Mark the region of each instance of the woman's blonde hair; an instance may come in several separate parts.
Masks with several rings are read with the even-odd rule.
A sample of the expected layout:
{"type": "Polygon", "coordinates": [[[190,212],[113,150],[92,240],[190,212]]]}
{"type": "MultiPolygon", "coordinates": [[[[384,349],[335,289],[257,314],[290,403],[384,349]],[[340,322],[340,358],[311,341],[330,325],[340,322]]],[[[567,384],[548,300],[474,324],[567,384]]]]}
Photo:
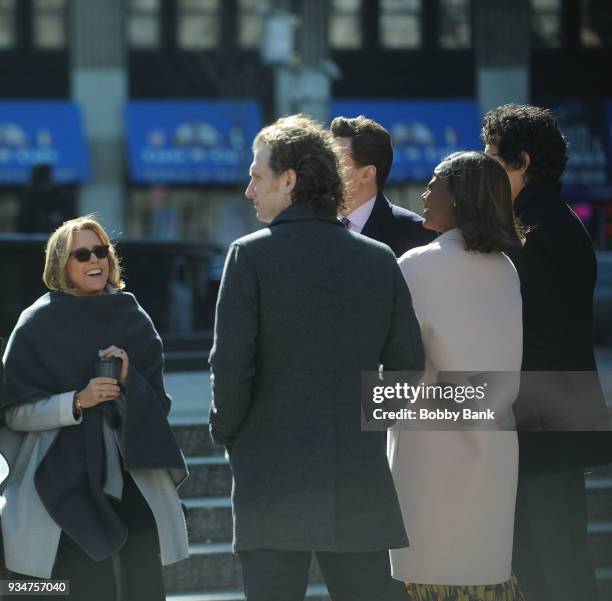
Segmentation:
{"type": "Polygon", "coordinates": [[[63,223],[51,236],[47,243],[45,251],[45,265],[42,279],[49,290],[70,293],[73,288],[68,280],[66,273],[66,268],[70,255],[74,232],[89,230],[96,234],[102,245],[108,245],[109,249],[108,259],[109,263],[109,269],[108,284],[118,289],[123,289],[125,285],[122,276],[120,262],[113,245],[108,235],[101,225],[97,222],[93,215],[87,215],[63,223]]]}

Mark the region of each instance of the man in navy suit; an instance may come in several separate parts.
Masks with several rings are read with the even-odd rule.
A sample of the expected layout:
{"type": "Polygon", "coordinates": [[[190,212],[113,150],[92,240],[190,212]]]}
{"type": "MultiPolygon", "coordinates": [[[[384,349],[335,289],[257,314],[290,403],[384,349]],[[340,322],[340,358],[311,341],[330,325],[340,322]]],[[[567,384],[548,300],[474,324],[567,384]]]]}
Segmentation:
{"type": "Polygon", "coordinates": [[[386,129],[376,122],[361,115],[354,118],[338,117],[333,120],[331,128],[337,150],[343,160],[345,185],[347,194],[346,206],[341,215],[343,223],[350,230],[386,244],[392,249],[395,255],[399,257],[412,248],[429,244],[436,237],[432,231],[424,229],[422,225],[423,219],[413,212],[390,203],[383,193],[385,184],[393,161],[393,152],[390,135],[386,129]]]}

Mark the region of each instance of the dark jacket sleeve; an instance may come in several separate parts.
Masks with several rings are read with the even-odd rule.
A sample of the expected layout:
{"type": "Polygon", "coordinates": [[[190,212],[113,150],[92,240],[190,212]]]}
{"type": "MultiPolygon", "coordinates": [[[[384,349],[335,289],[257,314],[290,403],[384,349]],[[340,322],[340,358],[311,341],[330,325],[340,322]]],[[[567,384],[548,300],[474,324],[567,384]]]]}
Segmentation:
{"type": "Polygon", "coordinates": [[[210,434],[215,444],[222,446],[230,446],[240,427],[248,411],[252,398],[252,383],[255,372],[255,358],[259,311],[258,288],[256,272],[246,255],[246,250],[238,244],[233,244],[230,248],[226,261],[217,303],[213,346],[210,357],[212,393],[212,402],[209,416],[210,434]]]}
{"type": "MultiPolygon", "coordinates": [[[[412,372],[401,376],[402,380],[415,385],[421,378],[425,362],[424,352],[419,324],[415,314],[409,289],[398,266],[394,263],[393,267],[394,289],[394,297],[391,321],[387,340],[382,353],[381,360],[384,371],[391,371],[412,372]]],[[[379,408],[394,412],[405,408],[408,403],[408,399],[398,398],[386,399],[380,404],[369,403],[366,412],[368,421],[374,409],[379,408]]],[[[394,419],[381,420],[377,417],[376,422],[379,427],[389,427],[396,423],[394,419]]]]}
{"type": "Polygon", "coordinates": [[[394,270],[394,302],[391,323],[387,340],[382,354],[381,361],[385,370],[390,371],[423,371],[425,359],[419,323],[415,314],[409,289],[399,268],[396,264],[394,270]]]}

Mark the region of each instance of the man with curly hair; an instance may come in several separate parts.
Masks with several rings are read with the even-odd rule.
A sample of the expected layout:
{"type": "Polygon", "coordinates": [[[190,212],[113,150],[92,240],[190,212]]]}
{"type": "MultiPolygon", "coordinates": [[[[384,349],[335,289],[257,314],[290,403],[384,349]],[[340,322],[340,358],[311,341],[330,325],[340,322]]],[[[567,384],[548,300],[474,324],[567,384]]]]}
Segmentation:
{"type": "Polygon", "coordinates": [[[219,292],[213,347],[210,358],[213,399],[210,415],[210,432],[215,443],[227,449],[233,474],[234,548],[241,562],[247,601],[303,601],[314,551],[333,601],[393,601],[407,598],[405,589],[391,578],[388,549],[408,546],[399,504],[386,456],[386,432],[361,432],[360,372],[377,370],[381,362],[386,369],[419,371],[425,366],[421,338],[408,289],[389,247],[346,230],[336,217],[343,204],[343,187],[330,134],[308,118],[300,115],[282,118],[256,135],[247,196],[266,227],[231,244],[219,292]]]}
{"type": "MultiPolygon", "coordinates": [[[[561,177],[566,166],[568,145],[552,112],[545,108],[508,104],[485,114],[482,135],[485,151],[504,166],[510,179],[515,216],[528,229],[523,249],[513,259],[520,276],[523,301],[523,371],[571,372],[576,371],[594,372],[596,368],[592,340],[592,315],[593,293],[596,277],[596,261],[592,243],[580,219],[560,197],[561,177]]],[[[597,600],[596,582],[587,549],[584,468],[611,461],[609,433],[519,432],[520,462],[515,524],[515,538],[513,566],[526,598],[541,601],[597,600]]],[[[573,401],[587,402],[582,398],[573,401]]]]}

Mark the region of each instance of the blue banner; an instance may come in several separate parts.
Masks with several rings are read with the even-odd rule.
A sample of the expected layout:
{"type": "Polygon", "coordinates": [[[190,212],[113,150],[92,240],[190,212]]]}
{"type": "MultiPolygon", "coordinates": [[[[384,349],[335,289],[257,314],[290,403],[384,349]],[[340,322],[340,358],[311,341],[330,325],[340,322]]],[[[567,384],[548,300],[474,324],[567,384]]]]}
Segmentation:
{"type": "Polygon", "coordinates": [[[568,155],[569,159],[562,180],[564,187],[569,189],[573,188],[581,190],[584,197],[593,197],[593,192],[600,188],[605,188],[610,182],[608,171],[609,160],[608,155],[608,139],[606,128],[603,103],[597,99],[565,99],[563,100],[544,100],[539,106],[548,107],[552,109],[557,119],[561,131],[568,141],[569,145],[568,155]]]}
{"type": "Polygon", "coordinates": [[[0,106],[0,185],[23,185],[29,182],[31,169],[36,165],[45,163],[52,167],[54,181],[58,183],[77,183],[87,181],[90,175],[87,149],[84,137],[80,110],[76,104],[66,101],[1,101],[0,106]]]}
{"type": "Polygon", "coordinates": [[[482,150],[482,145],[479,139],[481,124],[481,114],[476,102],[471,100],[455,100],[451,101],[431,100],[410,101],[406,100],[359,100],[351,99],[334,101],[331,107],[331,117],[339,116],[354,117],[362,114],[378,122],[386,128],[392,136],[394,151],[394,161],[389,178],[389,182],[428,181],[432,174],[433,170],[443,157],[457,150],[482,150]]]}
{"type": "Polygon", "coordinates": [[[153,184],[185,184],[204,183],[233,184],[247,181],[249,168],[252,159],[251,146],[253,139],[263,125],[259,104],[251,100],[211,100],[207,101],[131,101],[126,108],[127,152],[131,179],[134,183],[153,184]]]}

